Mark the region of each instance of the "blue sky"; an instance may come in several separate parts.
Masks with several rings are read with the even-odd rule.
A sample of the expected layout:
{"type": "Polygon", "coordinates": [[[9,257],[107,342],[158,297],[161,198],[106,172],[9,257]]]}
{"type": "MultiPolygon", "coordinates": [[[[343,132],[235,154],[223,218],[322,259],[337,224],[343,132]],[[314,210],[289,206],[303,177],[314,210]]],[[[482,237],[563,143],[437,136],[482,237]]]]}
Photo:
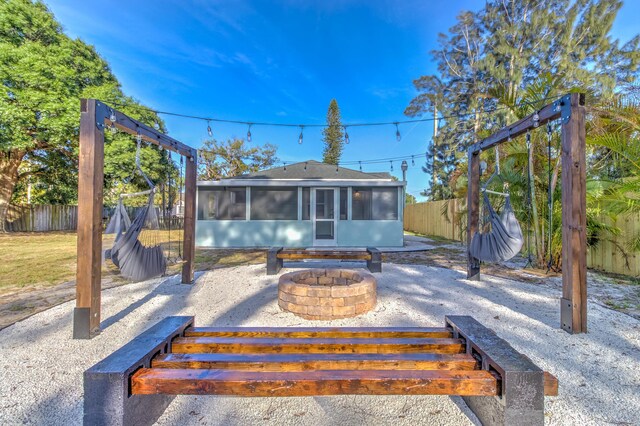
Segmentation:
{"type": "MultiPolygon", "coordinates": [[[[330,99],[337,98],[344,122],[404,121],[403,110],[415,95],[411,80],[435,71],[428,53],[436,47],[437,36],[454,24],[456,15],[463,10],[478,10],[485,0],[442,1],[369,1],[325,0],[320,2],[295,0],[271,1],[143,0],[126,2],[76,0],[45,0],[69,35],[96,46],[99,53],[110,63],[126,94],[133,96],[154,109],[230,120],[292,123],[324,123],[330,99]]],[[[426,152],[432,133],[432,122],[400,125],[402,141],[396,142],[394,126],[349,128],[350,144],[345,146],[342,161],[356,161],[417,154],[426,152]]],[[[252,126],[253,144],[277,144],[279,159],[289,162],[321,158],[323,145],[319,128],[305,128],[303,145],[297,143],[299,129],[252,126]]],[[[163,116],[172,137],[198,148],[207,137],[205,122],[163,116]]],[[[635,17],[640,16],[640,2],[628,0],[620,13],[614,27],[614,35],[625,42],[638,31],[635,17]]],[[[429,177],[419,169],[425,158],[416,156],[416,165],[408,170],[408,191],[419,198],[419,191],[428,185],[429,177]]],[[[246,136],[247,126],[213,123],[215,139],[246,136]]],[[[390,171],[389,163],[363,166],[363,171],[390,171]]],[[[393,173],[400,178],[400,164],[395,161],[393,173]]]]}

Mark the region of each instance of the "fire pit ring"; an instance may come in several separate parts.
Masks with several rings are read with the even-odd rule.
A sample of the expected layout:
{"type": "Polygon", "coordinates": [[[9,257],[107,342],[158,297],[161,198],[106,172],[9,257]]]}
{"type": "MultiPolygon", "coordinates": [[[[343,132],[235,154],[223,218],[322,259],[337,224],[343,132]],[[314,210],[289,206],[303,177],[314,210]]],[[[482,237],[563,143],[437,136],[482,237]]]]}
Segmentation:
{"type": "Polygon", "coordinates": [[[367,312],[376,306],[376,279],[372,274],[362,271],[338,269],[312,269],[287,273],[280,276],[278,288],[278,303],[281,309],[306,319],[313,320],[329,320],[353,317],[367,312]]]}

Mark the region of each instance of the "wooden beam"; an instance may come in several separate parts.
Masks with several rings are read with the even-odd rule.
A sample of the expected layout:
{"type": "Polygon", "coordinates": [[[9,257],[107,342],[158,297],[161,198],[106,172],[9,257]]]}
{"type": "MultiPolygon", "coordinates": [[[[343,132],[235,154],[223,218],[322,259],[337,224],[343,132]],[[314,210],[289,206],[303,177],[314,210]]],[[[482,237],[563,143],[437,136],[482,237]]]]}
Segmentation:
{"type": "Polygon", "coordinates": [[[476,280],[480,280],[480,262],[471,256],[470,251],[470,247],[473,235],[479,230],[480,189],[480,151],[474,151],[470,149],[468,155],[468,190],[467,199],[468,212],[467,217],[468,221],[467,230],[467,279],[476,280]]]}
{"type": "Polygon", "coordinates": [[[491,373],[482,370],[462,371],[445,370],[441,371],[426,370],[412,371],[320,371],[298,372],[255,372],[228,370],[177,369],[148,369],[144,368],[135,373],[131,379],[132,394],[140,395],[165,394],[229,395],[236,396],[259,397],[350,395],[426,395],[494,396],[498,394],[498,381],[491,373]]]}
{"type": "Polygon", "coordinates": [[[583,100],[579,94],[571,94],[571,114],[567,121],[563,123],[562,130],[562,249],[563,296],[561,300],[561,325],[564,330],[572,334],[587,332],[587,322],[586,241],[586,183],[585,110],[583,106],[583,100]]]}
{"type": "Polygon", "coordinates": [[[204,337],[185,337],[175,339],[172,345],[172,353],[216,353],[223,352],[246,353],[417,353],[463,353],[466,348],[461,339],[435,338],[414,339],[410,338],[404,339],[381,339],[359,338],[355,339],[337,338],[229,338],[204,337]]]}
{"type": "Polygon", "coordinates": [[[102,241],[103,180],[104,152],[104,134],[101,126],[102,118],[100,110],[97,106],[96,101],[82,99],[81,104],[81,111],[79,145],[78,212],[77,243],[76,306],[74,312],[73,335],[74,339],[89,339],[99,332],[100,320],[102,241]]]}
{"type": "Polygon", "coordinates": [[[572,96],[578,94],[568,94],[542,108],[541,110],[499,130],[490,136],[471,146],[469,150],[472,152],[479,152],[508,141],[512,138],[525,134],[528,130],[545,124],[549,121],[555,120],[569,114],[572,96]],[[534,118],[537,114],[538,121],[536,126],[534,118]]]}
{"type": "Polygon", "coordinates": [[[472,370],[478,366],[477,360],[468,354],[436,354],[420,353],[398,354],[262,354],[231,354],[227,353],[191,354],[177,354],[173,353],[157,356],[152,362],[152,368],[164,368],[177,369],[181,368],[200,369],[226,369],[250,371],[302,371],[325,370],[472,370]]]}
{"type": "Polygon", "coordinates": [[[183,257],[184,263],[182,269],[182,283],[189,284],[194,281],[195,240],[196,212],[196,201],[197,161],[197,155],[195,155],[186,161],[185,180],[185,199],[184,220],[183,257]]]}
{"type": "Polygon", "coordinates": [[[135,136],[139,133],[143,140],[179,154],[188,158],[195,158],[197,151],[193,148],[176,140],[165,134],[139,121],[132,118],[112,107],[99,101],[95,101],[98,107],[104,110],[104,124],[107,126],[115,125],[116,129],[135,136]],[[116,120],[112,121],[112,115],[114,115],[116,120]]]}
{"type": "Polygon", "coordinates": [[[246,337],[269,338],[384,338],[452,338],[452,329],[432,327],[194,327],[185,331],[185,337],[246,337]]]}

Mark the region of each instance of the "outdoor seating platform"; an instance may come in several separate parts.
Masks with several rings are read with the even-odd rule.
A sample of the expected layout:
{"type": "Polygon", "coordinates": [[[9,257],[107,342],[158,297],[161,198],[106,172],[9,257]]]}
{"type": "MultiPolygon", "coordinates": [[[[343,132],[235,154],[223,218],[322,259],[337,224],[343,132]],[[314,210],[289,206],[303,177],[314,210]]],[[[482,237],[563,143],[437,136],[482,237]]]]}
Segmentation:
{"type": "Polygon", "coordinates": [[[372,247],[368,247],[364,250],[317,249],[285,249],[282,247],[273,247],[268,250],[267,255],[267,275],[275,275],[282,269],[284,260],[303,260],[307,259],[330,260],[365,260],[368,268],[370,272],[381,272],[382,266],[382,259],[381,252],[377,249],[372,247]]]}
{"type": "Polygon", "coordinates": [[[85,372],[84,424],[98,425],[153,424],[176,395],[219,395],[253,397],[270,397],[352,395],[460,395],[483,424],[543,425],[544,419],[544,395],[557,395],[558,383],[554,376],[544,372],[494,333],[469,316],[446,316],[444,327],[294,328],[216,327],[193,327],[193,317],[169,317],[157,324],[111,355],[85,372]]]}

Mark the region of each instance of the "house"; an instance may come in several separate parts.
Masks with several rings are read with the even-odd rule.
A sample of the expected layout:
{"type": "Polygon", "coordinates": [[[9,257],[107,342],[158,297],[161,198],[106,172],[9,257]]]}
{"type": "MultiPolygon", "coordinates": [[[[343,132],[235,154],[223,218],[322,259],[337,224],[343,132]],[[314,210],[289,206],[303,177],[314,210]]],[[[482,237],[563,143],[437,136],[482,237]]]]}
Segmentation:
{"type": "Polygon", "coordinates": [[[394,180],[389,173],[368,173],[310,160],[267,170],[214,181],[201,181],[197,183],[197,204],[196,245],[203,247],[316,247],[321,246],[344,247],[387,247],[403,245],[403,211],[405,182],[394,180]]]}

